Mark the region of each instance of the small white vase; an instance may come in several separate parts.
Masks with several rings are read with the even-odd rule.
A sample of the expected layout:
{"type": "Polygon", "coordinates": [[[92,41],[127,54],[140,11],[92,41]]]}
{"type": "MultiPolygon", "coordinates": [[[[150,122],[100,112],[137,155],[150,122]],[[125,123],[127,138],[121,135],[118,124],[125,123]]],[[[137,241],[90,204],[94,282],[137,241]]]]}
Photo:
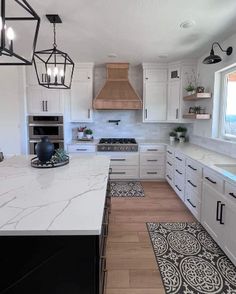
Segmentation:
{"type": "Polygon", "coordinates": [[[92,135],[88,134],[86,136],[87,139],[91,140],[92,139],[92,135]]]}
{"type": "Polygon", "coordinates": [[[171,136],[168,138],[170,138],[170,142],[175,142],[175,137],[171,136]]]}
{"type": "Polygon", "coordinates": [[[185,141],[185,137],[180,137],[179,140],[180,143],[184,143],[185,141]]]}
{"type": "Polygon", "coordinates": [[[84,136],[84,132],[78,132],[78,139],[82,139],[84,136]]]}
{"type": "Polygon", "coordinates": [[[182,132],[176,132],[177,136],[177,138],[181,138],[179,137],[184,133],[182,132]]]}

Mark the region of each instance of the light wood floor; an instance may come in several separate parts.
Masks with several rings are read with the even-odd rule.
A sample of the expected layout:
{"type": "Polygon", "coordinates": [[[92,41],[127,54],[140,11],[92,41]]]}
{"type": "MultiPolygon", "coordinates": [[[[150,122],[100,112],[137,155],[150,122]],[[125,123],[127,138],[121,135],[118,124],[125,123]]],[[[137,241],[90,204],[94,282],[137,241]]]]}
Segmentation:
{"type": "Polygon", "coordinates": [[[145,198],[112,198],[112,211],[110,217],[110,222],[107,249],[107,265],[108,273],[106,294],[165,294],[164,290],[149,237],[146,227],[146,222],[154,222],[193,221],[194,218],[169,185],[164,182],[142,182],[145,192],[145,198]]]}

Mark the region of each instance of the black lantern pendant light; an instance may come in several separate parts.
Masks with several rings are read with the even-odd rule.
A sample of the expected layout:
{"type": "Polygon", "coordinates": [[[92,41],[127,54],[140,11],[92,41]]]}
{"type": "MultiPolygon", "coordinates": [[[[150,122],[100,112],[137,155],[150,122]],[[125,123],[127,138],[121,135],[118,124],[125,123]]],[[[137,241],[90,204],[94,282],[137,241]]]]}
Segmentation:
{"type": "Polygon", "coordinates": [[[31,65],[33,60],[33,55],[35,50],[38,34],[40,23],[40,18],[29,4],[24,0],[0,0],[0,65],[31,65]]]}
{"type": "Polygon", "coordinates": [[[57,49],[56,38],[56,23],[62,23],[61,18],[57,15],[46,15],[47,19],[53,24],[54,40],[53,47],[54,48],[35,52],[34,57],[34,64],[36,72],[39,85],[40,85],[49,89],[70,89],[71,87],[72,80],[74,68],[74,63],[67,53],[64,52],[57,49]]]}
{"type": "Polygon", "coordinates": [[[203,61],[204,64],[213,64],[221,62],[222,60],[220,56],[216,55],[215,54],[213,49],[214,45],[218,45],[218,46],[222,52],[225,52],[228,56],[232,54],[233,50],[233,48],[231,47],[229,47],[225,50],[224,51],[218,42],[214,42],[212,45],[211,52],[210,50],[210,55],[206,57],[203,61]]]}

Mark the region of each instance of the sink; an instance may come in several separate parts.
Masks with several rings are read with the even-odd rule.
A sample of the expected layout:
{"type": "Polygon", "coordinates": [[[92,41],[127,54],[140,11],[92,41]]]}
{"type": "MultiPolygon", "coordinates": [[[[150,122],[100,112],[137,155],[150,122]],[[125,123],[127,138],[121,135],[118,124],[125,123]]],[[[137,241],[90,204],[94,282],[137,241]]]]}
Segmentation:
{"type": "Polygon", "coordinates": [[[223,170],[235,175],[236,175],[236,164],[215,164],[215,166],[220,168],[223,169],[223,170]]]}

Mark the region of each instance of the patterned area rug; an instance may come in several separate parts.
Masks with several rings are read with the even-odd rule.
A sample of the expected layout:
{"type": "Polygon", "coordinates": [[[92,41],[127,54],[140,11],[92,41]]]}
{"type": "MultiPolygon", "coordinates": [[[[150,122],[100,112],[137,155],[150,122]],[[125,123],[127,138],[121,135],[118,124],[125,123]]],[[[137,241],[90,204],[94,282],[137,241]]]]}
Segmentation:
{"type": "Polygon", "coordinates": [[[143,197],[145,196],[143,187],[142,186],[140,182],[136,181],[110,181],[110,189],[109,196],[112,197],[143,197]]]}
{"type": "Polygon", "coordinates": [[[198,223],[147,223],[148,230],[162,278],[166,293],[171,294],[205,294],[209,293],[214,294],[236,294],[236,268],[214,241],[202,226],[198,223]]]}

